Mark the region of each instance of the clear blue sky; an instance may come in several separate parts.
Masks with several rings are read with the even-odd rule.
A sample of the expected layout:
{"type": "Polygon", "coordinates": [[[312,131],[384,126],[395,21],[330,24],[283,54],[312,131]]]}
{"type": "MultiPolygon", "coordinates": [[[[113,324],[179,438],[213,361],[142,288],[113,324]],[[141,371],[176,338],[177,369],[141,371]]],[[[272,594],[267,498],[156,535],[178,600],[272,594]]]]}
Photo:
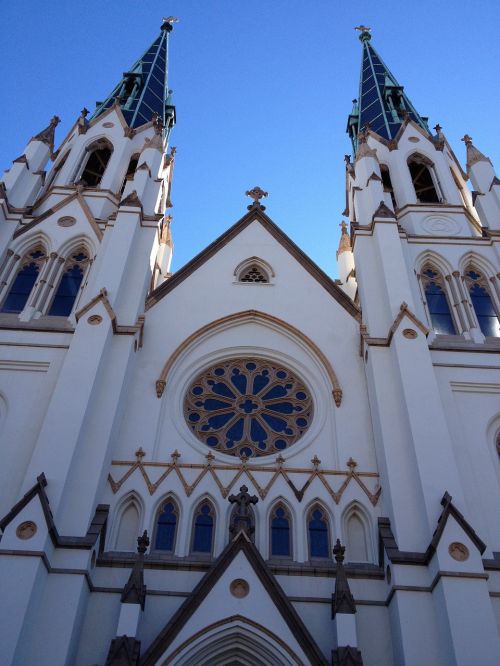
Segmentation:
{"type": "Polygon", "coordinates": [[[361,22],[372,27],[373,43],[422,115],[429,115],[431,127],[439,121],[460,160],[464,160],[463,134],[469,133],[478,147],[493,159],[500,176],[499,107],[500,96],[498,36],[500,32],[500,0],[422,0],[413,3],[393,0],[342,2],[328,0],[90,0],[80,4],[67,0],[3,0],[0,56],[2,83],[0,169],[6,168],[23,151],[26,141],[56,114],[63,118],[56,135],[61,141],[83,106],[93,109],[158,34],[162,16],[175,15],[181,19],[171,36],[170,61],[170,86],[174,91],[178,122],[171,139],[178,149],[172,196],[173,204],[174,267],[175,271],[246,212],[245,190],[257,185],[268,191],[267,212],[328,274],[336,276],[335,256],[341,212],[344,207],[344,154],[352,152],[345,128],[352,98],[357,97],[361,47],[353,28],[361,22]]]}

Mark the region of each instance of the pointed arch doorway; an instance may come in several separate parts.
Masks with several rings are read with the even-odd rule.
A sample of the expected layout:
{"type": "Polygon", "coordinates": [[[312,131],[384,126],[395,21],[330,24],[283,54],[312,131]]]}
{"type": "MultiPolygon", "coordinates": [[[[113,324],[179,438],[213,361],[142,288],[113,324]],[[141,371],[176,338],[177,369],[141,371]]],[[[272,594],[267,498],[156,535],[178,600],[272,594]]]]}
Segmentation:
{"type": "Polygon", "coordinates": [[[158,666],[198,666],[205,664],[212,666],[301,666],[305,663],[297,656],[285,642],[264,627],[242,616],[232,616],[211,625],[187,639],[170,655],[166,658],[158,661],[158,666]]]}

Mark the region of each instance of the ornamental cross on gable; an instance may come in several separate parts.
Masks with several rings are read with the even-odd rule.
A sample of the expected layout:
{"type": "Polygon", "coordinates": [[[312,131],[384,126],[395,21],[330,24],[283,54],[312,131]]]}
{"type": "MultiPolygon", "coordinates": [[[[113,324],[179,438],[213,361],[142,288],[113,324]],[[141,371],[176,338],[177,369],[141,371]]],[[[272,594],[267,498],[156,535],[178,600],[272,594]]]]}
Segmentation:
{"type": "Polygon", "coordinates": [[[236,495],[232,494],[228,499],[230,503],[235,504],[235,508],[232,522],[231,531],[234,536],[242,531],[250,535],[252,531],[251,518],[251,510],[250,506],[259,502],[256,495],[250,496],[247,487],[244,485],[240,487],[240,493],[236,495]]]}
{"type": "Polygon", "coordinates": [[[246,196],[248,196],[253,199],[253,203],[247,208],[250,209],[253,207],[258,207],[264,210],[265,208],[261,203],[260,199],[268,197],[268,192],[263,191],[260,187],[256,186],[254,188],[245,192],[246,196]]]}

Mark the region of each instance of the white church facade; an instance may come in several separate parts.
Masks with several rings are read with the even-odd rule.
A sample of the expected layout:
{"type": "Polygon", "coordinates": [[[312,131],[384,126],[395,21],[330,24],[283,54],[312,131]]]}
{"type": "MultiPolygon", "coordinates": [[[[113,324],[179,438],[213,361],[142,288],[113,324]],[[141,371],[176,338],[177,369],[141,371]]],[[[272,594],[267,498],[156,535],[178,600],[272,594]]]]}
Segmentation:
{"type": "Polygon", "coordinates": [[[248,191],[251,202],[242,218],[177,272],[171,273],[170,195],[176,150],[168,144],[177,117],[167,82],[167,52],[172,24],[166,20],[157,39],[91,116],[85,108],[56,151],[54,144],[57,117],[28,143],[0,183],[0,586],[5,614],[0,626],[1,663],[10,666],[235,665],[496,666],[500,656],[500,184],[490,160],[465,136],[467,163],[464,171],[439,125],[432,132],[373,47],[369,30],[361,29],[362,59],[360,93],[347,122],[354,153],[346,158],[346,218],[337,254],[340,280],[332,280],[267,216],[260,187],[248,191]]]}

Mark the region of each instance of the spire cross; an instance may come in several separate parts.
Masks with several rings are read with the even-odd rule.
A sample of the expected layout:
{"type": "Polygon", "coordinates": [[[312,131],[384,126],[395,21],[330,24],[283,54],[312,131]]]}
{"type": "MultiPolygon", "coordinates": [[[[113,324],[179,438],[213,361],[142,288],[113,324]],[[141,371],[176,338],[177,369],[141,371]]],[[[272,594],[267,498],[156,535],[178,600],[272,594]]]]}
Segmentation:
{"type": "Polygon", "coordinates": [[[461,139],[466,145],[467,146],[472,145],[472,137],[469,136],[471,135],[465,134],[463,138],[461,139]]]}
{"type": "Polygon", "coordinates": [[[433,129],[439,134],[441,132],[442,128],[439,123],[435,125],[433,129]]]}
{"type": "Polygon", "coordinates": [[[362,42],[371,40],[371,28],[367,26],[361,25],[360,26],[356,26],[354,29],[360,32],[359,38],[362,42]]]}
{"type": "Polygon", "coordinates": [[[138,447],[140,448],[137,451],[136,449],[135,455],[138,462],[142,462],[142,459],[146,454],[142,447],[138,447]]]}
{"type": "Polygon", "coordinates": [[[361,25],[357,26],[354,29],[360,32],[366,32],[370,33],[371,32],[371,28],[367,26],[361,25]]]}
{"type": "Polygon", "coordinates": [[[345,221],[343,219],[339,225],[341,228],[341,233],[343,234],[347,234],[347,225],[345,221]]]}

